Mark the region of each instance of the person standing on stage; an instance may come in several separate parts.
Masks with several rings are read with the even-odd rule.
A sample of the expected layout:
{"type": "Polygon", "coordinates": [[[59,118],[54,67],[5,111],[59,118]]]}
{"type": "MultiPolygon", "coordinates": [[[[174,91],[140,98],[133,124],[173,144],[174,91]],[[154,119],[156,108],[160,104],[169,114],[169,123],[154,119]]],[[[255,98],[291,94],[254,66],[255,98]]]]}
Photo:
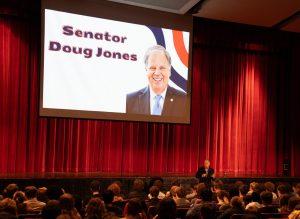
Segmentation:
{"type": "Polygon", "coordinates": [[[199,179],[199,183],[204,183],[208,186],[211,187],[211,184],[215,177],[214,170],[214,169],[210,167],[210,162],[209,160],[205,160],[204,162],[204,166],[203,167],[199,167],[195,177],[199,179]]]}

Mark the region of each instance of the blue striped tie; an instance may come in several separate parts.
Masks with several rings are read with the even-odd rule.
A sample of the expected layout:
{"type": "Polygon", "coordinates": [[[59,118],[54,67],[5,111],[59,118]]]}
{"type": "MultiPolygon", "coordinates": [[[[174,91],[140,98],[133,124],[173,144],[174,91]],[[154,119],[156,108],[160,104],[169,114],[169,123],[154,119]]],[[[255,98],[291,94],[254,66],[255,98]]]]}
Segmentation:
{"type": "Polygon", "coordinates": [[[161,95],[156,95],[158,96],[155,96],[154,106],[153,107],[153,111],[152,115],[161,115],[162,111],[162,108],[160,104],[160,101],[162,97],[161,95]]]}

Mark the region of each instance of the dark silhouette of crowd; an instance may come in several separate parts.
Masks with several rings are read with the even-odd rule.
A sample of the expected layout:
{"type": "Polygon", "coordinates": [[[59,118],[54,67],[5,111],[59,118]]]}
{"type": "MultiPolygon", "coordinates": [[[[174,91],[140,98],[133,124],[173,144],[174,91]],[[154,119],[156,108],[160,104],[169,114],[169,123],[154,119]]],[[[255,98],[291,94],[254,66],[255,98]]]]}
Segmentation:
{"type": "Polygon", "coordinates": [[[190,185],[183,185],[177,179],[166,191],[162,177],[152,181],[150,186],[146,187],[145,182],[141,179],[134,180],[131,191],[126,196],[121,182],[115,182],[111,184],[106,188],[101,188],[101,183],[97,180],[93,180],[90,185],[90,193],[85,197],[81,197],[75,194],[68,193],[62,188],[55,186],[37,188],[34,186],[28,186],[23,191],[19,189],[18,184],[10,184],[4,189],[0,199],[0,218],[7,219],[19,218],[20,219],[31,218],[54,219],[79,219],[83,218],[92,219],[115,219],[119,218],[130,219],[174,219],[178,218],[195,219],[260,219],[276,217],[295,219],[300,219],[300,184],[279,183],[267,182],[263,183],[253,182],[246,184],[239,180],[233,184],[225,184],[219,179],[215,179],[211,185],[207,185],[203,183],[194,183],[190,185]]]}

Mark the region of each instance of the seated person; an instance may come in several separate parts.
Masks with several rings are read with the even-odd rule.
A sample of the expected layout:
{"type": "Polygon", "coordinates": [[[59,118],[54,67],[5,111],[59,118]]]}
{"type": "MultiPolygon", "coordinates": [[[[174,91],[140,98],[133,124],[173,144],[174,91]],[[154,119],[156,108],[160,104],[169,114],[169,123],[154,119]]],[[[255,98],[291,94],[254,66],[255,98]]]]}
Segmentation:
{"type": "Polygon", "coordinates": [[[175,195],[174,199],[177,207],[190,207],[190,202],[184,197],[186,196],[185,191],[183,187],[177,187],[175,191],[175,195]]]}
{"type": "Polygon", "coordinates": [[[140,199],[141,200],[145,200],[147,195],[146,194],[144,190],[144,181],[140,179],[135,179],[133,183],[133,191],[130,192],[128,196],[129,199],[136,198],[140,199]]]}
{"type": "Polygon", "coordinates": [[[122,209],[118,207],[113,204],[114,196],[114,195],[113,191],[109,190],[105,190],[102,194],[102,197],[105,204],[105,206],[108,212],[116,213],[114,214],[118,216],[118,217],[122,217],[123,215],[122,209]]]}
{"type": "Polygon", "coordinates": [[[230,204],[230,202],[229,193],[223,190],[222,190],[217,193],[217,205],[220,211],[225,211],[227,209],[231,207],[230,204]]]}
{"type": "Polygon", "coordinates": [[[201,189],[198,201],[196,201],[194,205],[188,210],[186,218],[189,219],[199,218],[200,216],[201,209],[204,204],[214,204],[212,205],[216,208],[216,212],[218,209],[217,205],[213,203],[212,198],[213,193],[212,193],[211,189],[205,187],[201,189]]]}
{"type": "Polygon", "coordinates": [[[199,184],[195,183],[191,183],[190,188],[190,193],[186,195],[186,198],[190,201],[195,198],[197,197],[197,185],[199,184]]]}
{"type": "Polygon", "coordinates": [[[277,201],[278,197],[276,193],[273,191],[275,191],[275,187],[274,183],[270,182],[266,182],[265,184],[264,182],[264,185],[266,189],[266,191],[271,192],[273,197],[273,202],[271,203],[275,203],[277,201]]]}
{"type": "Polygon", "coordinates": [[[233,214],[243,214],[245,211],[243,202],[241,198],[237,196],[236,196],[231,199],[231,208],[228,209],[217,218],[220,219],[230,219],[233,214]]]}
{"type": "MultiPolygon", "coordinates": [[[[157,179],[153,182],[153,186],[156,186],[159,190],[158,199],[164,199],[166,197],[165,192],[164,194],[161,190],[163,186],[163,182],[162,179],[157,179]]],[[[151,198],[151,193],[149,193],[148,198],[151,199],[152,197],[151,198]]]]}
{"type": "Polygon", "coordinates": [[[259,209],[258,207],[258,212],[261,213],[278,213],[278,209],[274,206],[272,206],[273,198],[273,194],[271,192],[265,191],[261,193],[260,196],[262,203],[261,207],[259,209]]]}
{"type": "Polygon", "coordinates": [[[158,204],[160,200],[158,197],[159,195],[159,188],[157,186],[153,186],[150,188],[150,192],[151,198],[147,203],[147,207],[151,206],[155,206],[155,208],[158,204]]]}
{"type": "Polygon", "coordinates": [[[37,200],[37,196],[38,192],[37,188],[33,186],[29,186],[25,188],[25,194],[28,200],[24,201],[25,205],[26,203],[28,207],[32,209],[32,211],[42,211],[43,207],[46,206],[46,203],[42,202],[37,200]]]}
{"type": "Polygon", "coordinates": [[[176,204],[172,198],[166,198],[162,200],[161,200],[158,206],[157,213],[157,215],[153,218],[156,219],[176,219],[176,204]]]}
{"type": "Polygon", "coordinates": [[[113,183],[109,186],[108,186],[107,190],[111,190],[114,194],[114,197],[113,202],[120,202],[124,201],[124,198],[122,194],[121,196],[121,190],[120,186],[116,183],[113,183]]]}
{"type": "Polygon", "coordinates": [[[200,215],[200,219],[211,219],[216,218],[216,209],[214,205],[212,204],[203,204],[202,208],[201,206],[200,215]]]}

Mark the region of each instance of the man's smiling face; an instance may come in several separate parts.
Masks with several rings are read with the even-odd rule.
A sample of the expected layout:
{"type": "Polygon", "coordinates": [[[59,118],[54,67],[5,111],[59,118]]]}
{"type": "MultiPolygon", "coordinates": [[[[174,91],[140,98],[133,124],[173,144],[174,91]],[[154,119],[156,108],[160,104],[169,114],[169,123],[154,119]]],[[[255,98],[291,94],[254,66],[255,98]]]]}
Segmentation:
{"type": "Polygon", "coordinates": [[[169,80],[171,73],[171,67],[169,62],[168,61],[166,56],[163,51],[155,50],[150,53],[150,54],[148,58],[148,63],[146,67],[149,84],[152,89],[156,94],[160,94],[164,92],[168,85],[169,80]]]}

